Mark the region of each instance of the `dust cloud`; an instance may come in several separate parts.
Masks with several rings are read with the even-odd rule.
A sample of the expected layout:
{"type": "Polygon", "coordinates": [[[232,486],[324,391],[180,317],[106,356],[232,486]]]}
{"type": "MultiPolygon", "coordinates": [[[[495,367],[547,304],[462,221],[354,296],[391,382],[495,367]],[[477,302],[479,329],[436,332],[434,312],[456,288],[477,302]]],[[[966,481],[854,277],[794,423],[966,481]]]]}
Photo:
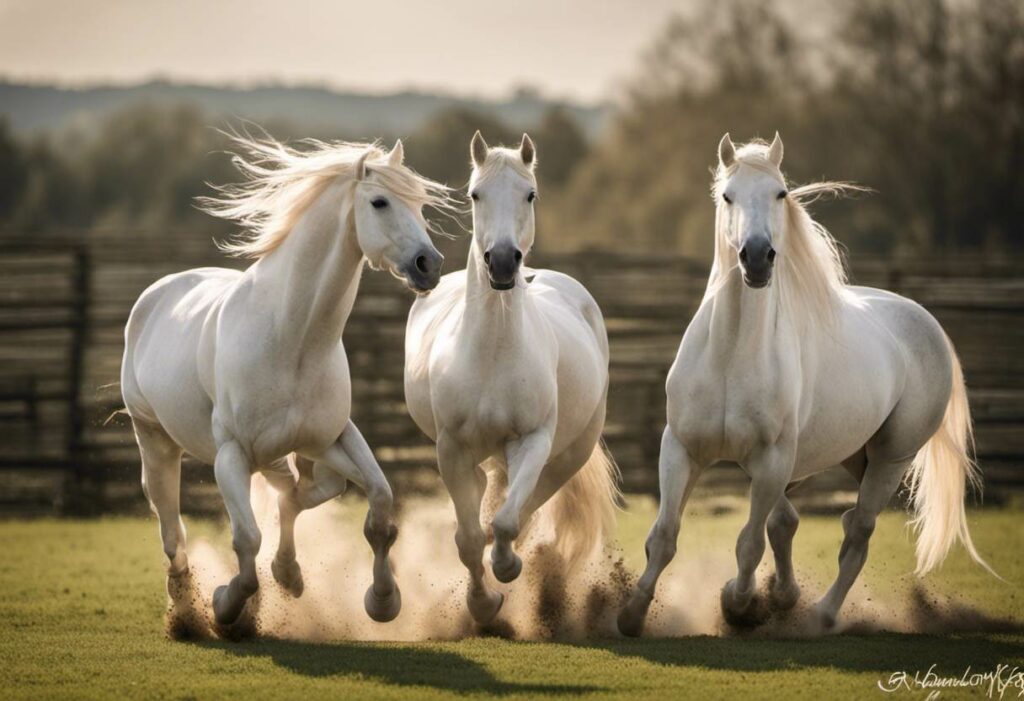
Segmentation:
{"type": "MultiPolygon", "coordinates": [[[[374,623],[363,610],[363,596],[372,579],[372,553],[362,534],[363,500],[334,501],[300,515],[296,530],[298,558],[306,586],[300,599],[292,596],[274,581],[269,567],[279,540],[276,495],[260,477],[253,484],[253,504],[263,537],[258,563],[261,589],[248,603],[240,621],[227,629],[213,627],[210,600],[216,586],[227,583],[238,567],[227,537],[214,542],[200,538],[189,543],[190,574],[168,584],[167,634],[173,639],[246,638],[258,635],[283,639],[384,641],[453,640],[482,635],[522,640],[573,640],[619,636],[614,622],[636,579],[612,546],[596,554],[577,571],[567,574],[564,560],[551,543],[551,527],[543,519],[531,525],[527,541],[516,546],[524,561],[523,574],[508,586],[488,577],[490,586],[506,595],[497,619],[482,629],[471,619],[464,600],[468,577],[454,547],[455,513],[447,497],[408,501],[399,516],[400,533],[390,557],[402,594],[402,612],[392,623],[374,623]]],[[[803,593],[797,608],[785,613],[767,612],[764,624],[750,631],[730,628],[722,619],[719,600],[721,586],[736,573],[731,551],[701,552],[683,549],[662,578],[647,620],[644,636],[739,635],[774,637],[803,637],[821,635],[810,607],[829,583],[801,581],[803,593]]],[[[897,606],[888,592],[885,602],[877,598],[861,583],[854,586],[833,632],[864,633],[885,631],[927,633],[1022,630],[1020,621],[992,618],[972,607],[935,595],[916,582],[906,585],[897,606]]],[[[766,583],[771,573],[768,553],[757,577],[766,583]]]]}
{"type": "Polygon", "coordinates": [[[362,534],[365,500],[334,501],[300,515],[296,528],[296,546],[305,584],[303,595],[296,599],[275,582],[270,567],[280,536],[275,493],[259,476],[253,482],[253,505],[263,538],[257,565],[261,588],[247,605],[241,620],[229,629],[214,629],[210,602],[214,588],[227,583],[238,568],[227,537],[214,542],[200,537],[189,542],[189,575],[170,582],[166,623],[167,634],[174,639],[242,638],[255,634],[276,638],[310,640],[452,640],[480,634],[518,639],[580,638],[615,634],[615,617],[632,583],[620,560],[607,553],[596,555],[571,576],[565,574],[565,563],[550,542],[550,530],[543,522],[530,528],[528,539],[516,547],[524,560],[524,571],[517,581],[505,586],[488,576],[490,586],[505,594],[505,602],[496,620],[483,629],[476,625],[464,604],[468,575],[456,552],[454,510],[447,498],[417,499],[405,504],[399,516],[400,535],[391,552],[391,562],[402,593],[402,613],[392,622],[380,624],[367,617],[362,598],[372,579],[372,553],[362,534]]]}

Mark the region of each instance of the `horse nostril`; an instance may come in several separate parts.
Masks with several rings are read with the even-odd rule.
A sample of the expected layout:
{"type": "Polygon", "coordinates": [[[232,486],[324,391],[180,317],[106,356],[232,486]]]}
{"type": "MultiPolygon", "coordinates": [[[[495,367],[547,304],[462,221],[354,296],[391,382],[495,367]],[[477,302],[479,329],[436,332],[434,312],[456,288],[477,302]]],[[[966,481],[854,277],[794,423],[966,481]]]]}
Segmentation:
{"type": "Polygon", "coordinates": [[[415,261],[415,265],[418,271],[425,274],[428,273],[427,261],[425,256],[422,255],[417,257],[415,261]]]}
{"type": "Polygon", "coordinates": [[[490,260],[490,252],[486,251],[483,256],[485,264],[489,264],[490,260]]]}
{"type": "Polygon", "coordinates": [[[773,263],[776,257],[776,252],[773,248],[769,248],[769,250],[767,256],[769,263],[773,263]]]}
{"type": "Polygon", "coordinates": [[[515,252],[514,256],[516,263],[521,262],[523,255],[521,251],[517,249],[515,252]]]}
{"type": "Polygon", "coordinates": [[[745,247],[744,247],[740,249],[739,254],[739,258],[741,262],[746,263],[747,261],[747,251],[745,247]]]}

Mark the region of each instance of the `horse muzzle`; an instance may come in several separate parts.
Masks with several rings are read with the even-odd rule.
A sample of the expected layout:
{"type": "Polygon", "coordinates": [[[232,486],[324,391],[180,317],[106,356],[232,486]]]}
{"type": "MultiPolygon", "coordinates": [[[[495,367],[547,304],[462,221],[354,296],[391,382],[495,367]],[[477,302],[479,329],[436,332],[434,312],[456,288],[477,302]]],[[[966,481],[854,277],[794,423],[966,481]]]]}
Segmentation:
{"type": "Polygon", "coordinates": [[[429,248],[420,250],[412,261],[403,266],[402,271],[408,286],[417,293],[425,293],[431,291],[438,285],[444,261],[443,255],[435,249],[429,248]]]}
{"type": "Polygon", "coordinates": [[[776,252],[767,237],[750,238],[739,251],[739,261],[744,283],[751,288],[758,289],[766,287],[771,281],[776,256],[776,252]]]}
{"type": "Polygon", "coordinates": [[[513,245],[493,246],[484,253],[484,261],[487,266],[489,281],[492,289],[502,291],[511,289],[515,287],[517,276],[523,260],[523,253],[513,245]]]}

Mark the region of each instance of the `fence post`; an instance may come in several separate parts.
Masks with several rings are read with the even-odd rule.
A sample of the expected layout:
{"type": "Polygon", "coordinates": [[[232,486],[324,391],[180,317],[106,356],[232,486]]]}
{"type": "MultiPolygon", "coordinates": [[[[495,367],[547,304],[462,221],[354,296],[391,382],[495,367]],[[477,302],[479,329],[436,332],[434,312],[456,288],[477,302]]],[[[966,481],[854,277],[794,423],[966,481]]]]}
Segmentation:
{"type": "Polygon", "coordinates": [[[65,485],[64,507],[67,512],[82,515],[89,515],[101,512],[103,495],[102,482],[103,475],[96,472],[87,451],[84,439],[85,419],[82,390],[85,373],[85,362],[90,329],[91,293],[91,258],[87,243],[79,242],[74,245],[74,267],[72,284],[73,306],[72,338],[69,359],[68,420],[66,454],[70,467],[70,479],[65,485]]]}

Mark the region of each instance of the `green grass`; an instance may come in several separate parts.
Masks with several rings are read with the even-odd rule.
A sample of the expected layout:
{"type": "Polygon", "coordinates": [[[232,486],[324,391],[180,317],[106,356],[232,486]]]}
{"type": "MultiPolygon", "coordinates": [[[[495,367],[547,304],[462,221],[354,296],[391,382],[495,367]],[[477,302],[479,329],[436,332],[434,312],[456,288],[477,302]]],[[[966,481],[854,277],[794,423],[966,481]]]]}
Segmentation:
{"type": "MultiPolygon", "coordinates": [[[[966,668],[988,670],[1001,662],[1024,666],[1024,634],[967,633],[936,636],[883,634],[830,636],[818,639],[770,639],[746,636],[568,642],[519,642],[490,638],[472,638],[455,642],[387,643],[332,642],[316,643],[264,639],[241,643],[168,641],[164,633],[163,562],[153,519],[107,518],[93,521],[44,520],[0,522],[0,695],[4,698],[244,698],[248,701],[267,698],[547,698],[590,695],[600,698],[775,698],[868,697],[925,698],[921,690],[882,695],[875,684],[896,670],[925,671],[934,664],[938,672],[960,676],[966,668]]],[[[1008,582],[998,582],[957,552],[929,582],[929,589],[999,617],[1024,618],[1024,513],[1016,509],[973,512],[971,518],[975,540],[1008,582]]],[[[893,601],[906,595],[913,550],[899,513],[882,516],[861,585],[893,601]]],[[[796,543],[796,566],[809,580],[825,582],[833,575],[840,534],[837,516],[804,517],[796,543]]],[[[697,549],[730,552],[743,517],[740,511],[717,516],[698,504],[686,517],[678,560],[697,549]]],[[[621,538],[629,567],[642,565],[642,541],[654,515],[651,501],[635,498],[621,520],[621,538]]],[[[223,526],[208,522],[191,522],[190,537],[206,535],[224,543],[223,526]]],[[[941,698],[984,698],[983,690],[942,691],[941,698]]],[[[1019,689],[1010,689],[1005,698],[1016,697],[1019,689]]]]}

